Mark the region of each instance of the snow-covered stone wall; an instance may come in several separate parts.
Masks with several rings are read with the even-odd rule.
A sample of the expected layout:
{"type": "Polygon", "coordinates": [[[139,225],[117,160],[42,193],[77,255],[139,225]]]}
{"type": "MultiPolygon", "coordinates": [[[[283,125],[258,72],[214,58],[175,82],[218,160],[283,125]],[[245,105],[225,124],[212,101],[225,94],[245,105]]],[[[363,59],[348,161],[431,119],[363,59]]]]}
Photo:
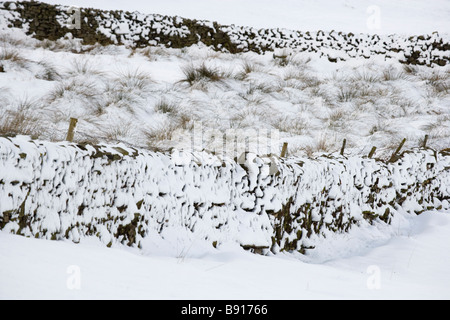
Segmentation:
{"type": "Polygon", "coordinates": [[[107,247],[118,243],[140,247],[148,235],[163,237],[180,230],[216,246],[226,242],[235,242],[247,249],[258,252],[287,250],[303,252],[314,247],[315,240],[322,238],[331,232],[345,232],[352,228],[369,224],[388,223],[395,214],[415,214],[431,208],[450,209],[450,150],[438,152],[428,149],[418,149],[405,152],[395,162],[387,163],[380,160],[356,157],[349,158],[325,156],[315,159],[259,157],[249,153],[241,164],[231,160],[222,160],[207,153],[185,153],[176,151],[170,155],[134,149],[123,146],[95,146],[35,141],[23,136],[11,138],[0,138],[0,229],[25,236],[50,239],[68,239],[78,243],[83,237],[91,236],[98,237],[107,247]]]}
{"type": "Polygon", "coordinates": [[[134,47],[143,47],[151,45],[163,45],[168,47],[179,48],[201,43],[220,51],[227,51],[233,53],[251,51],[261,53],[284,48],[319,54],[333,62],[359,57],[369,58],[373,56],[381,56],[387,59],[395,59],[405,64],[436,65],[445,66],[450,60],[450,43],[448,37],[434,33],[427,35],[412,35],[408,37],[397,35],[380,36],[376,35],[344,33],[337,31],[320,31],[312,33],[307,30],[297,31],[282,29],[259,29],[243,26],[225,26],[214,22],[194,20],[156,14],[143,14],[138,12],[110,11],[82,8],[76,12],[66,6],[57,6],[39,2],[21,1],[17,2],[0,2],[0,16],[4,27],[23,28],[29,34],[40,40],[56,40],[70,34],[77,38],[83,39],[84,44],[124,44],[134,47]]]}

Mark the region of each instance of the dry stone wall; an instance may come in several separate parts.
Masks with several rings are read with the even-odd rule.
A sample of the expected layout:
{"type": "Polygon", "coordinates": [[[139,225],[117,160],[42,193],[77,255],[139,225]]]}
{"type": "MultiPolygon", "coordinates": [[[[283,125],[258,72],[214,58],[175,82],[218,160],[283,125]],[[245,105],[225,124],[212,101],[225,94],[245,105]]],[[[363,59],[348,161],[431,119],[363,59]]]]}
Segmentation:
{"type": "Polygon", "coordinates": [[[170,155],[134,149],[123,146],[97,146],[35,141],[23,136],[0,138],[0,229],[25,236],[57,240],[66,239],[77,242],[86,237],[97,237],[107,246],[118,244],[141,247],[146,237],[155,234],[163,238],[172,232],[182,230],[214,246],[231,241],[255,252],[305,251],[314,248],[315,241],[332,232],[346,232],[351,228],[380,223],[388,225],[395,214],[417,214],[430,209],[450,209],[450,150],[415,149],[404,153],[394,162],[388,163],[379,160],[357,157],[350,158],[325,156],[315,159],[289,158],[262,158],[249,153],[242,164],[205,153],[181,153],[177,151],[170,155]]]}
{"type": "Polygon", "coordinates": [[[137,12],[100,10],[89,8],[80,8],[80,28],[69,28],[68,21],[74,22],[70,17],[74,13],[66,6],[52,5],[40,2],[0,2],[0,14],[4,19],[4,26],[12,28],[24,28],[28,34],[40,39],[56,40],[70,34],[74,37],[82,39],[84,44],[123,44],[134,47],[145,47],[151,45],[163,45],[167,47],[180,48],[202,43],[219,51],[234,53],[250,51],[261,53],[287,48],[303,52],[316,53],[332,62],[360,57],[367,58],[380,55],[386,59],[395,59],[406,64],[431,66],[435,65],[444,66],[450,61],[450,43],[447,35],[441,35],[436,32],[425,35],[412,35],[408,37],[397,35],[379,35],[344,33],[337,31],[296,31],[284,29],[258,29],[246,26],[222,25],[215,22],[188,19],[176,16],[167,16],[156,14],[144,14],[137,12]]]}

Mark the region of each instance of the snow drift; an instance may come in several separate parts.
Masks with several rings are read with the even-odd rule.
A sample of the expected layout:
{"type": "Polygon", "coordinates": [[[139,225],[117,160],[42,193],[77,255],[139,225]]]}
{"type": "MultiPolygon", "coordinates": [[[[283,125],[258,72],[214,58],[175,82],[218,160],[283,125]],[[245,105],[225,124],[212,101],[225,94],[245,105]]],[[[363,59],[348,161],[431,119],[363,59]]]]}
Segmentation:
{"type": "Polygon", "coordinates": [[[315,239],[326,237],[330,232],[346,232],[351,228],[373,224],[389,224],[393,214],[418,214],[425,210],[450,208],[450,154],[447,149],[439,152],[429,149],[416,149],[405,152],[392,162],[360,157],[324,156],[316,159],[261,157],[251,154],[237,162],[231,159],[222,159],[207,153],[189,153],[176,151],[171,155],[134,149],[122,145],[112,146],[97,146],[33,141],[24,135],[11,138],[0,138],[0,229],[29,237],[52,239],[68,239],[78,243],[83,237],[96,236],[108,247],[119,243],[141,248],[145,237],[154,236],[164,238],[172,233],[191,234],[215,247],[227,242],[239,243],[242,247],[258,253],[286,251],[304,251],[314,248],[315,239]]]}

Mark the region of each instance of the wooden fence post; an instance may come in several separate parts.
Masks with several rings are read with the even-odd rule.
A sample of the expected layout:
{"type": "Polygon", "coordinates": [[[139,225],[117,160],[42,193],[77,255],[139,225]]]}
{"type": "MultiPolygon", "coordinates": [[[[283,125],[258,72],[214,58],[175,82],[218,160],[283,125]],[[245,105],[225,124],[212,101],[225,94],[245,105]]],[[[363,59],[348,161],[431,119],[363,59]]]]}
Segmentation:
{"type": "Polygon", "coordinates": [[[344,139],[343,142],[342,147],[340,152],[340,156],[341,154],[343,157],[344,153],[344,152],[346,144],[346,139],[344,139]]]}
{"type": "Polygon", "coordinates": [[[404,138],[400,144],[392,155],[388,162],[392,162],[396,161],[397,157],[398,154],[406,141],[406,138],[404,138]]]}
{"type": "Polygon", "coordinates": [[[374,154],[377,148],[376,148],[374,145],[369,153],[368,158],[372,158],[372,157],[374,154]]]}
{"type": "Polygon", "coordinates": [[[287,152],[288,143],[286,142],[284,142],[283,145],[280,157],[282,158],[286,156],[287,152]]]}
{"type": "Polygon", "coordinates": [[[428,139],[429,136],[427,135],[425,135],[422,145],[422,148],[426,148],[427,143],[428,139]]]}
{"type": "Polygon", "coordinates": [[[79,119],[74,118],[70,118],[70,123],[66,139],[66,141],[72,142],[74,137],[74,133],[78,120],[79,119]]]}

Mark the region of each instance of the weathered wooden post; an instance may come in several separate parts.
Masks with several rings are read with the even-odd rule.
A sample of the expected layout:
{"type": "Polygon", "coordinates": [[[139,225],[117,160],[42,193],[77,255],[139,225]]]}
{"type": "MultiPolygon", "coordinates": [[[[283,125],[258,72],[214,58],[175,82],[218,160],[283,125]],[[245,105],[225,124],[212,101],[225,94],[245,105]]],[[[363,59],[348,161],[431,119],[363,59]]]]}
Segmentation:
{"type": "Polygon", "coordinates": [[[78,119],[74,118],[70,118],[70,122],[68,131],[66,139],[66,141],[73,142],[74,134],[75,129],[78,121],[78,119]]]}
{"type": "Polygon", "coordinates": [[[397,156],[403,146],[406,141],[406,138],[404,138],[400,144],[392,155],[388,162],[393,162],[397,160],[397,156]]]}
{"type": "Polygon", "coordinates": [[[344,139],[343,142],[342,147],[340,153],[341,156],[345,155],[344,154],[344,152],[346,144],[346,139],[344,139]]]}
{"type": "Polygon", "coordinates": [[[422,145],[422,148],[426,148],[427,143],[428,139],[429,136],[427,135],[425,135],[422,145]]]}
{"type": "Polygon", "coordinates": [[[286,156],[287,152],[288,143],[286,142],[284,142],[283,145],[280,157],[282,158],[286,156]]]}
{"type": "Polygon", "coordinates": [[[374,154],[377,148],[376,148],[374,145],[369,153],[368,158],[372,158],[372,157],[374,154]]]}

